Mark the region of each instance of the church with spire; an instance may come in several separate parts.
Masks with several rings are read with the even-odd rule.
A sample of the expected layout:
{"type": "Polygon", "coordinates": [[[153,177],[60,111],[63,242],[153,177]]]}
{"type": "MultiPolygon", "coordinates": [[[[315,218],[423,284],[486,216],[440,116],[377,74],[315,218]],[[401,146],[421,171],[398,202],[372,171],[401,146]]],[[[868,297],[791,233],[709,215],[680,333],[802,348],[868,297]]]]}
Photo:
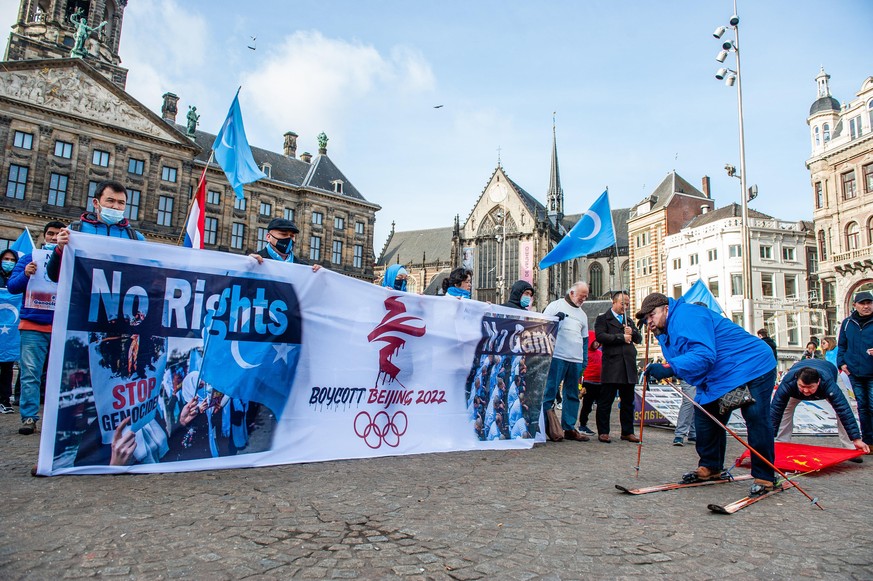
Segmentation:
{"type": "MultiPolygon", "coordinates": [[[[541,311],[550,302],[564,295],[573,281],[582,280],[591,284],[591,298],[600,298],[614,288],[627,288],[628,259],[627,220],[629,210],[612,209],[617,238],[617,248],[611,248],[594,255],[558,264],[542,271],[537,268],[538,263],[557,244],[579,219],[581,214],[565,215],[558,159],[556,131],[554,123],[548,187],[544,204],[513,179],[499,160],[464,220],[459,215],[451,228],[391,232],[375,268],[377,279],[391,263],[405,264],[417,293],[438,294],[439,284],[451,269],[464,265],[473,271],[473,298],[498,304],[506,301],[511,287],[517,280],[526,280],[535,287],[534,308],[541,311]],[[419,257],[425,253],[431,259],[425,265],[419,257]],[[443,261],[439,269],[435,260],[443,261]]],[[[574,205],[584,210],[593,202],[599,192],[574,197],[574,205]]]]}

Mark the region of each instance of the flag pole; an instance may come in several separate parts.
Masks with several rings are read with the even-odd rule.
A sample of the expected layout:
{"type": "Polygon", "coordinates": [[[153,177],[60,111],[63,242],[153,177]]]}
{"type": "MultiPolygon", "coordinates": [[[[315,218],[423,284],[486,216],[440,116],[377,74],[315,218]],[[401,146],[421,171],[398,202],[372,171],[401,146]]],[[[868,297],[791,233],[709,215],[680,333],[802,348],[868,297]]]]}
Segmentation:
{"type": "MultiPolygon", "coordinates": [[[[635,468],[635,477],[638,477],[641,463],[641,455],[643,443],[643,436],[645,420],[645,416],[646,394],[648,382],[648,378],[644,370],[642,374],[643,384],[641,402],[640,425],[640,431],[637,454],[637,462],[635,468]]],[[[645,341],[645,358],[644,368],[648,365],[649,359],[649,351],[651,330],[647,325],[645,341]]],[[[624,314],[625,322],[627,319],[627,313],[624,314]]]]}
{"type": "MultiPolygon", "coordinates": [[[[610,219],[612,226],[614,238],[614,261],[611,276],[611,281],[610,286],[611,290],[610,295],[610,300],[615,290],[624,290],[622,289],[617,289],[615,285],[616,273],[619,268],[619,257],[618,246],[617,231],[615,227],[614,218],[612,214],[612,209],[610,203],[610,219]]],[[[607,196],[607,202],[608,200],[608,184],[605,189],[607,196]]]]}
{"type": "Polygon", "coordinates": [[[185,213],[186,218],[182,226],[182,230],[178,239],[177,240],[177,246],[180,246],[183,242],[186,231],[187,223],[191,213],[191,211],[197,199],[197,192],[201,186],[205,182],[207,170],[214,159],[214,148],[210,154],[200,178],[197,183],[197,187],[192,196],[186,214],[185,213]]]}

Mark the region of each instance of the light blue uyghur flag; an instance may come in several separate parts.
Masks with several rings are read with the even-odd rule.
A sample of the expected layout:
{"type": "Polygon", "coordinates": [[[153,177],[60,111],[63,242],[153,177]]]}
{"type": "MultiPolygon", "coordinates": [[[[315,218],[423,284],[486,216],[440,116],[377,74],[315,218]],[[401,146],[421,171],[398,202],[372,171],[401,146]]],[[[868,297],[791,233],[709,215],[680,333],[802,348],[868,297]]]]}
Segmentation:
{"type": "Polygon", "coordinates": [[[19,258],[25,255],[33,253],[34,245],[29,231],[26,227],[21,235],[15,240],[10,247],[10,249],[15,251],[19,254],[19,258]]]}
{"type": "Polygon", "coordinates": [[[592,205],[589,210],[582,214],[578,222],[553,249],[540,262],[538,267],[542,270],[555,264],[597,252],[615,244],[615,237],[607,191],[604,191],[592,205]]]}
{"type": "Polygon", "coordinates": [[[236,194],[238,200],[244,198],[243,185],[262,179],[267,176],[259,168],[253,158],[246,136],[238,100],[239,90],[234,99],[224,123],[213,144],[214,157],[225,173],[236,194]]]}
{"type": "Polygon", "coordinates": [[[724,315],[724,312],[711,292],[699,278],[683,296],[686,303],[694,303],[701,302],[710,309],[715,312],[724,315]]]}

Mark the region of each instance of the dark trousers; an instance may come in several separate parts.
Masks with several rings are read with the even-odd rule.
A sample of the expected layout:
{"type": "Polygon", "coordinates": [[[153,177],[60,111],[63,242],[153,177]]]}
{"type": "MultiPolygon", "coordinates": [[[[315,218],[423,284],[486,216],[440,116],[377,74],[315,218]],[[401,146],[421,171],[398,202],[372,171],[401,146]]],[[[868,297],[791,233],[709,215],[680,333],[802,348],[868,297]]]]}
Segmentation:
{"type": "Polygon", "coordinates": [[[849,377],[856,400],[862,436],[862,440],[869,445],[873,443],[873,378],[869,377],[862,377],[852,374],[849,377]]]}
{"type": "Polygon", "coordinates": [[[2,362],[0,365],[0,404],[6,406],[10,406],[10,400],[12,393],[12,383],[14,362],[2,362]]]}
{"type": "MultiPolygon", "coordinates": [[[[774,462],[774,440],[773,429],[770,423],[770,402],[776,378],[776,368],[751,381],[747,384],[756,402],[740,410],[747,425],[748,444],[770,462],[774,462]]],[[[699,410],[695,408],[696,450],[699,457],[699,465],[716,472],[721,471],[724,467],[727,439],[727,432],[699,410]]],[[[771,481],[775,480],[774,471],[756,456],[752,453],[751,468],[753,478],[771,481]]],[[[717,400],[702,406],[723,424],[727,424],[730,414],[719,414],[717,400]]]]}
{"type": "Polygon", "coordinates": [[[613,384],[605,383],[601,385],[599,398],[597,403],[596,420],[598,434],[609,434],[611,412],[617,391],[620,399],[620,412],[619,416],[622,436],[634,434],[633,422],[634,418],[634,384],[613,384]]]}
{"type": "Polygon", "coordinates": [[[588,420],[594,404],[598,402],[602,384],[583,381],[583,387],[585,388],[586,392],[581,401],[581,409],[579,421],[579,426],[587,426],[588,420]]]}

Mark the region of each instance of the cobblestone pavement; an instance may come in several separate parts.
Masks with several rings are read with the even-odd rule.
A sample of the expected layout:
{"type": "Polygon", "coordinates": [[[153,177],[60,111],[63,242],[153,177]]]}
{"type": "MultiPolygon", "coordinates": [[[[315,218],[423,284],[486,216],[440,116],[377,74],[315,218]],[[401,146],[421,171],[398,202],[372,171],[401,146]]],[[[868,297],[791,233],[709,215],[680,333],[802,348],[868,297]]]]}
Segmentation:
{"type": "MultiPolygon", "coordinates": [[[[157,475],[30,477],[39,439],[17,435],[18,414],[0,416],[0,489],[3,495],[0,535],[0,577],[8,580],[92,577],[156,579],[181,578],[236,579],[617,579],[644,576],[660,578],[873,579],[873,515],[870,489],[873,484],[873,456],[860,465],[847,463],[824,474],[802,478],[802,485],[827,508],[819,512],[797,491],[784,492],[732,516],[710,514],[705,505],[730,502],[745,495],[749,483],[735,483],[641,496],[622,495],[613,484],[649,485],[672,481],[697,464],[693,447],[671,447],[672,431],[647,429],[640,477],[633,478],[637,446],[626,442],[549,443],[529,451],[447,453],[249,469],[157,475]]],[[[729,458],[740,454],[740,444],[730,443],[729,458]]],[[[814,443],[836,445],[836,438],[817,438],[814,443]]]]}

